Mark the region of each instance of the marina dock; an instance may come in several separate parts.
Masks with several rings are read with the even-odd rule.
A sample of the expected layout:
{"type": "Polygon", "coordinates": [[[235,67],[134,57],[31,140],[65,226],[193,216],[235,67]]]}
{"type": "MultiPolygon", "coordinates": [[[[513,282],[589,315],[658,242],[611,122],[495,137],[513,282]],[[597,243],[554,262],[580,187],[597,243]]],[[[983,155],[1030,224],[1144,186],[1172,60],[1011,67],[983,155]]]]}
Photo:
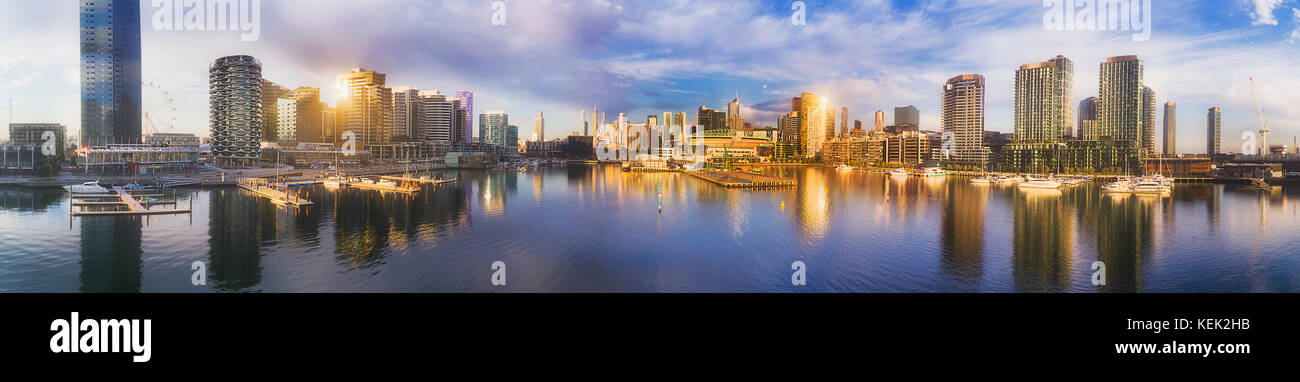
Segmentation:
{"type": "Polygon", "coordinates": [[[356,188],[381,191],[412,194],[420,191],[420,187],[407,187],[396,185],[389,185],[377,183],[361,182],[348,182],[347,187],[356,188]]]}
{"type": "Polygon", "coordinates": [[[434,179],[424,179],[404,177],[394,176],[382,176],[379,178],[399,182],[404,182],[422,184],[427,184],[436,185],[457,182],[457,178],[440,180],[434,179]]]}
{"type": "Polygon", "coordinates": [[[146,215],[179,214],[192,212],[191,208],[153,209],[148,208],[154,205],[179,205],[176,200],[150,200],[154,197],[162,197],[162,194],[134,194],[120,186],[114,186],[111,194],[71,194],[70,199],[71,206],[84,208],[70,210],[70,214],[74,216],[101,216],[124,215],[146,215]],[[126,210],[114,210],[90,211],[83,207],[96,207],[94,206],[109,207],[127,207],[126,210]],[[115,201],[103,201],[106,199],[118,199],[115,201]],[[147,198],[142,201],[136,198],[147,198]]]}
{"type": "Polygon", "coordinates": [[[792,187],[798,185],[796,180],[757,174],[743,171],[730,171],[702,170],[700,171],[681,171],[684,173],[697,178],[728,188],[765,188],[792,187]]]}
{"type": "Polygon", "coordinates": [[[246,179],[238,183],[239,188],[250,192],[258,196],[268,198],[273,204],[300,207],[313,205],[312,201],[298,197],[296,194],[290,194],[271,186],[271,184],[262,179],[246,179]]]}

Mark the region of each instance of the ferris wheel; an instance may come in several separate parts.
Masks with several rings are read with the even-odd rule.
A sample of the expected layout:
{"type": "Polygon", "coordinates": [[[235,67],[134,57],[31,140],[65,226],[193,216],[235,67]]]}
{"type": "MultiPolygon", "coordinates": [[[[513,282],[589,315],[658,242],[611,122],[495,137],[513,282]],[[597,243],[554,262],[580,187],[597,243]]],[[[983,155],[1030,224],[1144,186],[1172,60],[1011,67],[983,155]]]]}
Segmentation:
{"type": "Polygon", "coordinates": [[[174,101],[166,91],[159,85],[152,82],[143,84],[141,100],[141,109],[143,113],[143,120],[146,133],[151,134],[157,134],[161,130],[169,131],[174,128],[175,122],[175,108],[174,101]]]}

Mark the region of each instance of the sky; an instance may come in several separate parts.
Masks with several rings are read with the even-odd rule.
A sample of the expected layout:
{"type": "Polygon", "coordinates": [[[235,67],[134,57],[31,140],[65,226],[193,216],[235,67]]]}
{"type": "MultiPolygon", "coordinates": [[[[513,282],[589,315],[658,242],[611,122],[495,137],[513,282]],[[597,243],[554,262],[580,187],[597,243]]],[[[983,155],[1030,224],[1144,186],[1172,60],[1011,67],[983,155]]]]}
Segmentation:
{"type": "MultiPolygon", "coordinates": [[[[948,78],[972,72],[987,79],[986,129],[1011,133],[1013,122],[1014,73],[1019,66],[1063,55],[1075,61],[1075,101],[1096,95],[1099,64],[1110,56],[1137,55],[1146,62],[1145,83],[1156,91],[1158,104],[1177,102],[1178,152],[1204,153],[1206,109],[1215,105],[1224,108],[1223,150],[1238,151],[1241,132],[1260,128],[1249,80],[1252,76],[1271,130],[1270,143],[1290,143],[1300,132],[1300,67],[1300,0],[1151,0],[1150,39],[1134,42],[1134,30],[1057,30],[1044,24],[1049,8],[1040,0],[831,1],[569,0],[505,0],[501,9],[488,0],[260,0],[260,38],[246,43],[237,31],[155,30],[155,0],[141,0],[143,81],[158,84],[175,102],[176,131],[208,135],[207,68],[218,57],[240,54],[254,55],[264,64],[264,77],[285,87],[320,86],[324,102],[336,103],[336,76],[357,66],[385,73],[390,87],[407,85],[449,94],[467,89],[475,92],[475,111],[506,110],[523,137],[530,133],[535,112],[545,112],[548,139],[580,129],[579,112],[598,106],[611,120],[622,111],[635,123],[666,111],[685,111],[689,118],[700,105],[722,110],[738,93],[744,118],[758,126],[773,125],[797,94],[808,91],[828,97],[834,107],[848,106],[851,117],[871,127],[875,110],[883,110],[891,122],[895,105],[912,104],[920,108],[923,129],[938,130],[942,85],[948,78]]],[[[78,1],[0,0],[0,102],[3,121],[61,123],[79,132],[78,1]]],[[[145,91],[146,108],[159,102],[157,92],[145,91]]],[[[1158,137],[1163,115],[1157,111],[1158,137]]]]}

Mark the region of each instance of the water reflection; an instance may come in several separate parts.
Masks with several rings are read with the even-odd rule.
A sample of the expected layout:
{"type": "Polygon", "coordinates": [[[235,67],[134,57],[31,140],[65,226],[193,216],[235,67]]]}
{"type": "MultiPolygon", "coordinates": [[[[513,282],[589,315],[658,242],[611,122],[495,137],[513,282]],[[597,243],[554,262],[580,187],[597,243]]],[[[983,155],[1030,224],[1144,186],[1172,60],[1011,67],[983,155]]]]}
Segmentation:
{"type": "Polygon", "coordinates": [[[84,293],[132,293],[140,291],[142,280],[142,235],[143,223],[140,217],[124,216],[94,216],[80,219],[80,291],[84,293]]]}
{"type": "Polygon", "coordinates": [[[8,210],[24,212],[45,212],[50,206],[60,202],[65,199],[65,194],[61,192],[35,192],[23,190],[9,189],[4,189],[0,188],[0,210],[8,210]]]}
{"type": "Polygon", "coordinates": [[[990,190],[986,187],[977,188],[956,186],[955,181],[952,186],[943,190],[944,203],[942,227],[942,271],[945,290],[968,292],[978,291],[984,269],[984,231],[985,209],[990,190]]]}
{"type": "Polygon", "coordinates": [[[1069,203],[1073,195],[1072,191],[1027,189],[1018,189],[1013,200],[1013,263],[1014,286],[1016,291],[1055,292],[1067,290],[1072,276],[1074,208],[1069,203]],[[1066,192],[1072,193],[1067,197],[1066,192]]]}
{"type": "Polygon", "coordinates": [[[161,224],[157,221],[185,223],[186,217],[162,218],[68,217],[66,194],[0,190],[0,228],[0,241],[0,290],[115,292],[200,290],[189,285],[189,263],[207,254],[209,288],[219,291],[684,291],[789,291],[790,262],[801,259],[817,272],[805,291],[824,292],[1005,292],[1181,292],[1296,291],[1300,274],[1292,248],[1299,247],[1300,206],[1291,201],[1297,194],[1248,192],[1224,185],[1180,184],[1170,198],[1102,194],[1096,184],[1060,191],[1031,191],[1005,185],[971,186],[963,176],[935,179],[841,172],[826,168],[766,167],[764,173],[799,178],[799,187],[770,190],[729,190],[677,173],[622,173],[617,166],[569,166],[528,171],[450,171],[442,177],[462,180],[409,196],[354,190],[309,189],[316,206],[302,209],[279,207],[234,189],[198,190],[193,226],[161,224]],[[511,268],[509,288],[495,288],[486,281],[490,263],[506,260],[511,268]],[[1107,264],[1107,286],[1092,287],[1090,265],[1099,259],[1107,264]],[[665,209],[657,212],[661,191],[665,209]]]}
{"type": "Polygon", "coordinates": [[[1127,196],[1109,197],[1102,202],[1103,208],[1095,210],[1098,236],[1096,240],[1099,260],[1105,263],[1107,274],[1107,284],[1097,288],[1107,292],[1142,292],[1143,270],[1153,246],[1154,208],[1161,198],[1149,196],[1127,196]]]}
{"type": "Polygon", "coordinates": [[[224,291],[250,291],[261,282],[261,252],[264,241],[274,242],[277,230],[276,222],[277,218],[276,208],[268,202],[251,196],[237,189],[225,188],[212,190],[208,196],[208,212],[210,219],[208,230],[209,259],[208,264],[209,282],[214,284],[216,289],[224,291]]]}

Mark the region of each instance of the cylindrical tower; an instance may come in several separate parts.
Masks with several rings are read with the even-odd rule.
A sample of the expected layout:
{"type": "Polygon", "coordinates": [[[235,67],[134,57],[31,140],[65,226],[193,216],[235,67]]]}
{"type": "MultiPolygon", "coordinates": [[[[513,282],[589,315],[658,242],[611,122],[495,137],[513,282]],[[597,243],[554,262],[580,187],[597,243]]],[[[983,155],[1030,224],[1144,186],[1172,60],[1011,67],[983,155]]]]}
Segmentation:
{"type": "Polygon", "coordinates": [[[262,135],[262,64],[252,57],[245,55],[221,57],[210,67],[210,125],[212,154],[220,163],[250,165],[261,157],[260,143],[262,135]]]}

